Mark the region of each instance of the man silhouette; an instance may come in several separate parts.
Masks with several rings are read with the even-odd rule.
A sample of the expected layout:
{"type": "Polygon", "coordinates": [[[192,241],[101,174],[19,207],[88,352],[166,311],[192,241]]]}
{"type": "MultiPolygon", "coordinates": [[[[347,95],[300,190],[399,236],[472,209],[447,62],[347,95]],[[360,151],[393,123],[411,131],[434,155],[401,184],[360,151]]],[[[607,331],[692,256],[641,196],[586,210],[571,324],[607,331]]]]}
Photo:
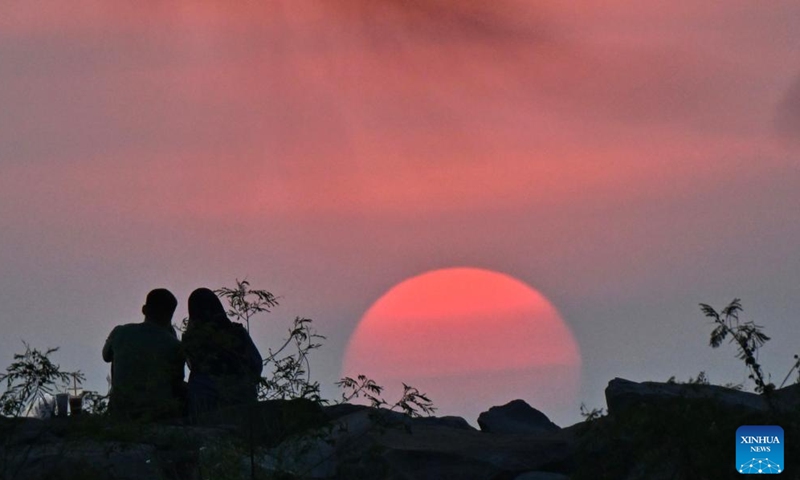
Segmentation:
{"type": "Polygon", "coordinates": [[[171,320],[177,305],[176,297],[166,289],[155,289],[148,293],[142,312],[145,318],[143,322],[121,325],[114,328],[105,343],[102,353],[104,361],[111,362],[112,378],[109,406],[109,411],[113,416],[141,420],[153,420],[177,417],[183,415],[185,394],[184,373],[185,357],[179,341],[171,324],[171,320]]]}

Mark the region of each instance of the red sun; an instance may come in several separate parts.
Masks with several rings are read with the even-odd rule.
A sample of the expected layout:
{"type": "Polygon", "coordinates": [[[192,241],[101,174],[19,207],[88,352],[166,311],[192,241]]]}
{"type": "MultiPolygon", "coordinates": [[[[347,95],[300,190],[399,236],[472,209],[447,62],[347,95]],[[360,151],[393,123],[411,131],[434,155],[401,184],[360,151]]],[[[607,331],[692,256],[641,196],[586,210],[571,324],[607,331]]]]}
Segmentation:
{"type": "Polygon", "coordinates": [[[388,291],[368,309],[350,339],[344,360],[342,374],[353,377],[363,373],[386,387],[385,397],[390,403],[398,399],[404,382],[428,394],[439,409],[436,415],[460,415],[474,423],[479,412],[520,397],[550,416],[570,413],[564,408],[573,409],[579,383],[581,361],[579,349],[569,329],[557,311],[543,295],[522,282],[504,274],[475,268],[451,268],[433,271],[405,280],[388,291]]]}

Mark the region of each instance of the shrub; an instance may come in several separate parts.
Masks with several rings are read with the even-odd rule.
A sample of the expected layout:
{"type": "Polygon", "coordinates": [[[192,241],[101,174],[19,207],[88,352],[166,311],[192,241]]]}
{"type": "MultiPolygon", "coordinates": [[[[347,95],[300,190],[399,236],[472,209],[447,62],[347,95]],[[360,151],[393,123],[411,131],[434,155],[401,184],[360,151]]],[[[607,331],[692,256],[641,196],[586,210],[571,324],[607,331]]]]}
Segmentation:
{"type": "Polygon", "coordinates": [[[5,383],[6,390],[0,397],[0,412],[3,416],[16,417],[29,414],[36,404],[47,402],[47,396],[51,396],[67,387],[70,381],[82,381],[86,378],[80,371],[72,372],[62,371],[59,365],[52,362],[49,356],[56,352],[59,348],[49,348],[43,352],[24,342],[25,352],[21,354],[14,354],[14,360],[4,374],[0,374],[0,383],[5,383]]]}
{"type": "MultiPolygon", "coordinates": [[[[739,316],[743,310],[740,299],[736,298],[719,312],[707,304],[700,304],[701,309],[705,316],[712,319],[715,327],[710,336],[709,344],[713,348],[718,348],[727,337],[730,343],[737,345],[737,357],[744,362],[749,372],[748,378],[754,382],[756,393],[769,395],[777,387],[771,381],[771,375],[765,374],[758,360],[759,349],[771,339],[763,331],[763,326],[758,325],[751,321],[741,322],[739,316]]],[[[793,372],[800,368],[800,359],[798,355],[794,355],[795,362],[778,388],[782,388],[793,372]]]]}

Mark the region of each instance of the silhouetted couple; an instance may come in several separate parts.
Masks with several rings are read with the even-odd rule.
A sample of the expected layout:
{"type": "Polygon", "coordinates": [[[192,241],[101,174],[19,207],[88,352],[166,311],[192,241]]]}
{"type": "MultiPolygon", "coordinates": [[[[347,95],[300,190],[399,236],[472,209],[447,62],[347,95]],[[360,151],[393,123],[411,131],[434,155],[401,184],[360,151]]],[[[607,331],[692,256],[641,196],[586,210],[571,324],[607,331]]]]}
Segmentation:
{"type": "Polygon", "coordinates": [[[109,411],[113,416],[132,419],[151,420],[178,418],[188,415],[195,422],[221,408],[257,402],[257,387],[262,368],[262,358],[248,333],[242,325],[229,320],[222,304],[214,292],[206,288],[199,288],[190,295],[188,302],[189,320],[181,342],[177,337],[171,321],[178,302],[173,294],[164,288],[150,291],[142,310],[145,317],[142,323],[121,325],[113,329],[103,348],[103,360],[112,363],[112,385],[110,394],[109,411]],[[190,371],[188,386],[184,382],[184,364],[188,364],[190,371]]]}

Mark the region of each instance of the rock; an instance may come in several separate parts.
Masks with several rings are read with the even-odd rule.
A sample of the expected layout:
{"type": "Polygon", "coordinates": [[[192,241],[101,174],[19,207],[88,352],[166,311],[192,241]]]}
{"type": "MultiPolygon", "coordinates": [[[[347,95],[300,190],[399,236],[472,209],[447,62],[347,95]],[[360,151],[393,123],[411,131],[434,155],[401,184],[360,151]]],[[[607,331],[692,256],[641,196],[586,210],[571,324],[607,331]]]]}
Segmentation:
{"type": "Polygon", "coordinates": [[[110,480],[135,480],[144,478],[157,480],[163,478],[156,457],[155,446],[139,444],[126,444],[117,442],[83,441],[73,441],[35,445],[27,445],[7,446],[0,449],[4,471],[14,472],[15,478],[24,478],[30,480],[61,478],[100,478],[110,480]]]}
{"type": "Polygon", "coordinates": [[[502,471],[493,465],[474,458],[462,457],[456,454],[440,451],[419,451],[413,450],[391,450],[382,455],[389,465],[390,478],[399,478],[411,480],[432,480],[451,479],[468,480],[489,479],[494,478],[502,471]]]}
{"type": "Polygon", "coordinates": [[[442,417],[418,417],[411,420],[415,424],[433,426],[440,426],[465,430],[477,431],[477,429],[468,423],[464,418],[456,416],[446,416],[442,417]]]}
{"type": "Polygon", "coordinates": [[[494,478],[502,474],[560,468],[568,463],[574,452],[574,438],[561,432],[545,434],[498,434],[436,426],[412,424],[410,431],[389,429],[374,438],[377,445],[385,450],[384,457],[394,473],[410,479],[443,478],[476,479],[494,478]]]}
{"type": "Polygon", "coordinates": [[[21,444],[44,443],[51,443],[57,440],[58,436],[52,427],[56,420],[45,420],[33,418],[14,418],[12,419],[0,417],[0,438],[4,439],[4,444],[21,444]]]}
{"type": "Polygon", "coordinates": [[[493,433],[524,433],[528,434],[559,431],[559,427],[549,420],[546,415],[532,407],[522,400],[514,400],[502,406],[492,407],[487,411],[480,414],[478,420],[481,431],[493,433]]]}
{"type": "MultiPolygon", "coordinates": [[[[771,421],[775,418],[796,419],[784,424],[788,436],[796,434],[798,417],[784,415],[783,410],[800,413],[800,386],[794,385],[774,392],[768,403],[765,397],[716,386],[634,382],[615,378],[606,390],[610,414],[594,421],[559,429],[546,416],[520,400],[483,412],[479,418],[480,432],[459,417],[412,418],[400,412],[353,405],[323,407],[308,401],[276,401],[220,412],[217,423],[203,426],[123,423],[92,415],[44,420],[21,418],[0,420],[0,476],[30,480],[90,478],[101,480],[196,480],[200,478],[249,478],[252,452],[258,478],[285,477],[311,479],[407,480],[448,479],[471,480],[566,480],[570,474],[603,476],[631,480],[674,478],[698,467],[694,459],[674,456],[674,446],[685,444],[681,431],[706,440],[691,448],[706,448],[697,455],[717,454],[715,447],[719,432],[734,431],[740,419],[771,421]],[[641,404],[644,408],[623,414],[641,404]]],[[[795,448],[791,458],[800,456],[795,448]]]]}
{"type": "Polygon", "coordinates": [[[320,452],[325,449],[322,445],[332,445],[335,450],[335,461],[329,462],[326,468],[319,471],[315,478],[324,478],[335,470],[337,478],[358,478],[363,480],[394,479],[439,479],[456,478],[465,480],[497,478],[499,474],[509,479],[518,473],[527,471],[566,468],[574,451],[574,433],[568,432],[525,434],[498,434],[481,432],[469,426],[464,419],[457,417],[433,418],[411,418],[401,413],[368,408],[335,419],[329,426],[311,433],[309,437],[322,442],[309,449],[310,452],[320,452]]]}
{"type": "Polygon", "coordinates": [[[44,420],[0,418],[0,472],[13,472],[12,478],[65,480],[76,478],[92,478],[100,480],[131,480],[141,478],[160,480],[193,480],[231,475],[249,477],[251,457],[246,421],[251,419],[256,441],[252,447],[257,476],[284,475],[305,479],[416,480],[456,478],[460,480],[512,479],[526,472],[569,472],[575,448],[575,434],[569,430],[531,434],[510,434],[481,432],[471,427],[460,417],[412,418],[404,414],[383,409],[342,407],[324,412],[327,423],[319,427],[317,413],[324,411],[296,402],[266,402],[254,411],[224,412],[219,418],[224,424],[203,426],[118,423],[88,415],[81,418],[44,420]],[[259,431],[255,428],[276,428],[275,432],[259,431]]]}
{"type": "Polygon", "coordinates": [[[774,391],[772,397],[777,408],[782,412],[788,413],[790,412],[797,413],[800,408],[800,382],[774,391]]]}
{"type": "MultiPolygon", "coordinates": [[[[723,474],[716,465],[729,462],[733,451],[723,447],[720,438],[734,438],[736,429],[742,425],[766,425],[779,424],[785,429],[787,438],[800,429],[800,388],[790,387],[762,395],[709,384],[683,384],[652,382],[639,383],[617,378],[609,382],[606,392],[609,415],[590,424],[578,471],[579,475],[592,475],[629,480],[663,480],[675,478],[733,478],[740,475],[733,470],[723,474]]],[[[785,458],[800,458],[800,450],[788,452],[795,447],[787,441],[785,458]]]]}
{"type": "Polygon", "coordinates": [[[319,404],[306,399],[293,399],[291,400],[276,400],[262,401],[252,405],[239,405],[219,410],[204,416],[203,425],[227,426],[238,432],[241,438],[248,441],[252,438],[257,444],[274,447],[290,436],[302,433],[326,424],[330,420],[319,404]]]}
{"type": "Polygon", "coordinates": [[[349,415],[353,413],[370,409],[371,408],[365,405],[361,405],[342,403],[343,404],[338,404],[326,406],[323,407],[323,410],[328,417],[333,420],[341,417],[349,415]]]}
{"type": "Polygon", "coordinates": [[[271,451],[268,456],[268,460],[261,463],[266,469],[276,472],[289,473],[304,478],[324,479],[332,477],[336,474],[338,467],[336,448],[321,435],[317,436],[312,436],[295,437],[287,440],[271,451]]]}
{"type": "Polygon", "coordinates": [[[563,474],[547,472],[526,472],[514,478],[514,480],[569,480],[568,476],[563,474]]]}
{"type": "Polygon", "coordinates": [[[360,422],[368,421],[371,426],[381,426],[385,427],[394,426],[401,426],[407,427],[413,424],[435,426],[441,426],[458,429],[476,431],[477,429],[469,424],[464,418],[456,416],[430,417],[411,417],[403,413],[385,409],[379,409],[363,406],[358,406],[362,408],[346,408],[354,406],[342,405],[337,405],[338,408],[326,407],[326,413],[334,420],[343,422],[349,424],[355,421],[360,422]]]}
{"type": "Polygon", "coordinates": [[[614,415],[620,414],[632,407],[643,404],[660,404],[666,402],[681,400],[703,400],[712,401],[720,407],[741,411],[746,411],[762,413],[768,411],[768,405],[764,397],[754,393],[744,392],[720,386],[700,384],[686,384],[650,382],[639,383],[619,378],[610,381],[605,391],[606,400],[609,414],[614,415]]]}

